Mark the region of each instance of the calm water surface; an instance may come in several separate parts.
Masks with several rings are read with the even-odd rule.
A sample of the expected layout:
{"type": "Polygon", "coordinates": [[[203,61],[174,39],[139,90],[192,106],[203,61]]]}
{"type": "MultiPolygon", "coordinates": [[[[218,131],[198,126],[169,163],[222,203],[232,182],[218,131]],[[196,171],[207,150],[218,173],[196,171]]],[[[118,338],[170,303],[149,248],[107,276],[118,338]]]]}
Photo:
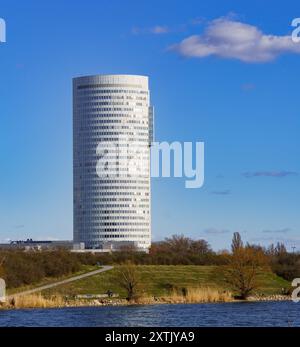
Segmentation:
{"type": "Polygon", "coordinates": [[[0,326],[52,327],[103,327],[101,326],[114,327],[122,326],[129,327],[147,326],[168,327],[195,327],[216,326],[220,327],[241,326],[280,326],[285,327],[289,326],[300,327],[300,305],[292,302],[269,302],[265,303],[243,303],[209,304],[171,305],[137,306],[123,307],[99,307],[77,308],[51,309],[25,310],[0,311],[0,326]]]}

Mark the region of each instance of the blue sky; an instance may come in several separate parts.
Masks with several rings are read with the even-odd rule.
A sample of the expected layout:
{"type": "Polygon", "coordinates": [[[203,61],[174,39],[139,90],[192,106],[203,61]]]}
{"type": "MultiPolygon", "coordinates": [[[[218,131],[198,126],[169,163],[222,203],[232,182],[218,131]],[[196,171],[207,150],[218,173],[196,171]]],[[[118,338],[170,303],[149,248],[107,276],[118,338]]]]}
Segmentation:
{"type": "Polygon", "coordinates": [[[292,34],[291,21],[299,16],[299,1],[286,1],[280,4],[269,1],[238,2],[234,1],[138,1],[134,0],[32,1],[0,0],[0,15],[7,23],[7,42],[0,44],[0,121],[0,240],[21,238],[68,239],[72,238],[72,101],[71,78],[81,75],[115,73],[150,75],[152,101],[156,110],[156,141],[204,141],[206,148],[205,171],[205,186],[200,189],[185,189],[184,179],[153,179],[153,236],[158,240],[175,233],[182,233],[190,237],[207,239],[215,249],[228,248],[233,232],[239,231],[245,240],[266,244],[282,240],[290,247],[295,244],[300,249],[300,222],[299,218],[300,186],[299,92],[300,44],[293,43],[286,38],[292,34]],[[235,35],[237,31],[254,45],[252,49],[246,49],[235,35]],[[277,35],[269,45],[268,35],[277,35]]]}

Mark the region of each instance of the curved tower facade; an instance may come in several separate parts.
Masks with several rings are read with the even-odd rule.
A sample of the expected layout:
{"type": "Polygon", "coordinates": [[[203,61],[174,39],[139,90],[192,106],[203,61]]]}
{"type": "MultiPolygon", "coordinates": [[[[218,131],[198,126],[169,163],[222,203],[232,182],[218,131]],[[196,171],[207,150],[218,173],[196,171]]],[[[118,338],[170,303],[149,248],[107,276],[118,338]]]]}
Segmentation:
{"type": "Polygon", "coordinates": [[[74,159],[73,167],[74,181],[74,243],[84,243],[86,249],[97,249],[109,244],[117,248],[121,245],[134,245],[140,249],[148,249],[151,243],[151,202],[150,179],[150,148],[152,140],[153,111],[150,105],[150,98],[148,84],[148,77],[131,75],[98,75],[77,78],[73,79],[73,125],[74,159]]]}

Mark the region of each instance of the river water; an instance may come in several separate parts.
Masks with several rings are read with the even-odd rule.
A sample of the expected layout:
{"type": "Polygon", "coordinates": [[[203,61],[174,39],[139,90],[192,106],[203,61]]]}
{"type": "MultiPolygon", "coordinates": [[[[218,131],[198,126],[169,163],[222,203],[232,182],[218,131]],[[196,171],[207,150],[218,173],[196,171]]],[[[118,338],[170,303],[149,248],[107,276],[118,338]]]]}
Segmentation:
{"type": "Polygon", "coordinates": [[[95,307],[52,309],[42,309],[12,310],[10,311],[0,310],[0,326],[53,327],[136,327],[142,326],[147,327],[205,327],[209,326],[218,327],[230,327],[234,326],[247,327],[300,327],[300,305],[292,302],[260,302],[258,303],[237,303],[215,304],[161,305],[118,307],[95,307]]]}

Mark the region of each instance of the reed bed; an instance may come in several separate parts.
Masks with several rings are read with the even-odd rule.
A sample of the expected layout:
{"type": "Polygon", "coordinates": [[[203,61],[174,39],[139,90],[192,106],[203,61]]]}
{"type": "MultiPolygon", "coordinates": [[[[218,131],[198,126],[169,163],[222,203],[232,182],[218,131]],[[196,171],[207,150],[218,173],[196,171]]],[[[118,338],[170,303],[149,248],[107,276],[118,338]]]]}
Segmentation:
{"type": "Polygon", "coordinates": [[[165,300],[172,303],[206,303],[225,302],[229,302],[233,301],[232,294],[228,291],[220,290],[215,288],[205,287],[197,287],[195,288],[187,288],[184,292],[176,290],[173,290],[171,294],[167,297],[162,298],[165,300]]]}
{"type": "Polygon", "coordinates": [[[192,288],[188,289],[186,297],[186,301],[190,303],[195,302],[228,302],[232,301],[232,296],[231,292],[207,287],[203,287],[199,288],[192,288]]]}
{"type": "Polygon", "coordinates": [[[209,303],[226,302],[230,302],[234,301],[232,294],[228,291],[220,290],[216,288],[204,287],[196,287],[194,288],[186,288],[184,291],[180,290],[175,290],[171,291],[169,295],[157,298],[144,295],[136,299],[135,302],[137,304],[141,304],[148,305],[146,304],[165,303],[175,304],[178,303],[209,303]]]}
{"type": "MultiPolygon", "coordinates": [[[[167,304],[204,303],[231,302],[235,300],[230,292],[209,287],[193,287],[182,290],[172,290],[167,296],[155,297],[147,295],[143,295],[128,303],[125,299],[120,299],[114,304],[119,305],[137,304],[140,305],[167,304]]],[[[85,306],[103,306],[112,304],[114,300],[103,301],[95,300],[75,300],[77,299],[67,300],[61,296],[44,297],[40,294],[34,294],[32,295],[22,295],[11,298],[4,304],[0,305],[0,309],[14,309],[37,308],[51,308],[85,306]]]]}
{"type": "Polygon", "coordinates": [[[18,309],[29,308],[48,308],[63,307],[65,306],[65,302],[63,298],[58,296],[51,297],[47,298],[42,296],[41,294],[36,294],[38,295],[22,295],[14,297],[8,300],[3,306],[3,308],[14,308],[18,309]]]}

